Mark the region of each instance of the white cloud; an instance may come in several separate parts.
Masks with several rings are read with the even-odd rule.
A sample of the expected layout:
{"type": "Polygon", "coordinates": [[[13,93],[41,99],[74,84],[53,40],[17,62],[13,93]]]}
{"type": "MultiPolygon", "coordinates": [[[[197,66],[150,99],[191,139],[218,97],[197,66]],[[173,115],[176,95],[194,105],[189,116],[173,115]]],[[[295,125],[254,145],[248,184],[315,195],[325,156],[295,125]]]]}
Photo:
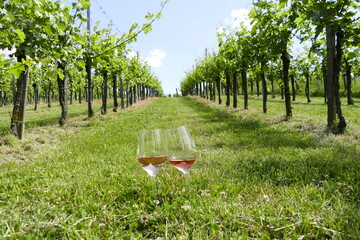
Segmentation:
{"type": "Polygon", "coordinates": [[[149,55],[145,60],[151,67],[159,67],[163,65],[163,60],[166,56],[166,52],[163,50],[159,49],[155,49],[151,51],[150,50],[149,55]]]}
{"type": "Polygon", "coordinates": [[[231,17],[224,20],[222,24],[220,24],[217,28],[217,33],[219,34],[223,34],[227,35],[233,32],[238,30],[242,26],[246,28],[247,30],[251,30],[251,22],[248,16],[249,14],[249,10],[244,8],[239,8],[241,9],[233,9],[231,12],[231,17]]]}
{"type": "Polygon", "coordinates": [[[242,23],[245,28],[249,29],[251,28],[251,24],[250,20],[248,16],[249,12],[249,10],[244,8],[239,8],[241,9],[233,9],[231,13],[232,22],[232,26],[234,29],[239,28],[240,24],[242,23]]]}

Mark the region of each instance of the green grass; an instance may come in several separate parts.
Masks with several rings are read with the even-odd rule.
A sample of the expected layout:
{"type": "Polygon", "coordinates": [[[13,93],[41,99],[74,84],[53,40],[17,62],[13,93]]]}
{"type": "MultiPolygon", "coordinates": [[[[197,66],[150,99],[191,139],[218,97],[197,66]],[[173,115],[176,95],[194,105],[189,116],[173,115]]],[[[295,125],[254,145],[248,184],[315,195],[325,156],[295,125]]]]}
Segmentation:
{"type": "MultiPolygon", "coordinates": [[[[67,128],[56,127],[56,110],[29,116],[29,122],[34,122],[27,135],[27,148],[18,140],[5,135],[0,150],[4,152],[14,150],[19,152],[13,156],[31,155],[26,161],[10,160],[0,161],[0,236],[5,239],[37,239],[48,238],[91,239],[281,239],[356,239],[360,237],[360,159],[358,106],[344,106],[344,112],[350,123],[345,135],[331,135],[326,132],[326,107],[319,98],[308,104],[301,98],[294,105],[294,117],[286,122],[283,112],[286,106],[278,99],[269,101],[269,114],[261,114],[261,99],[251,97],[249,110],[227,108],[199,99],[178,97],[174,98],[153,99],[149,105],[86,120],[86,105],[71,107],[73,116],[67,128]],[[168,164],[159,173],[154,182],[136,161],[137,134],[140,129],[169,128],[188,124],[198,149],[198,158],[187,177],[168,164]],[[41,138],[41,131],[46,137],[35,144],[37,138],[41,138]]],[[[6,119],[1,111],[0,126],[7,126],[6,119]]]]}

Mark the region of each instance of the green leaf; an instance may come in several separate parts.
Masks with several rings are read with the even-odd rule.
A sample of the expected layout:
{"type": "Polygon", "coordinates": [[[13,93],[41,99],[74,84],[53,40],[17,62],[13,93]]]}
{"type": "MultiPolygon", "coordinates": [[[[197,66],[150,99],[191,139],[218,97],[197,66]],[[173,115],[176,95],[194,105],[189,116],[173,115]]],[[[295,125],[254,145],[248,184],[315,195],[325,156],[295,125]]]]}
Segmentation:
{"type": "Polygon", "coordinates": [[[62,31],[65,32],[65,31],[67,27],[65,24],[61,23],[57,23],[58,28],[62,31]]]}
{"type": "Polygon", "coordinates": [[[57,73],[60,79],[63,80],[64,78],[64,73],[62,69],[58,68],[57,71],[57,73]]]}
{"type": "Polygon", "coordinates": [[[10,35],[6,32],[0,32],[0,37],[7,37],[10,35]]]}
{"type": "Polygon", "coordinates": [[[279,8],[282,9],[286,6],[287,2],[287,0],[280,0],[279,4],[279,8]]]}
{"type": "Polygon", "coordinates": [[[48,36],[49,34],[49,37],[52,33],[51,27],[49,25],[45,25],[47,26],[44,26],[44,29],[48,36]]]}
{"type": "Polygon", "coordinates": [[[146,20],[150,21],[154,16],[155,15],[149,12],[145,17],[146,20]]]}
{"type": "Polygon", "coordinates": [[[15,32],[16,34],[17,32],[18,37],[19,37],[21,42],[24,42],[26,37],[25,33],[20,29],[16,29],[15,32]]]}
{"type": "Polygon", "coordinates": [[[85,46],[87,44],[86,40],[82,38],[79,36],[75,37],[74,36],[74,40],[78,43],[85,46]]]}
{"type": "Polygon", "coordinates": [[[350,2],[350,6],[351,6],[355,8],[359,8],[359,5],[352,1],[350,2]]]}
{"type": "Polygon", "coordinates": [[[17,19],[9,12],[8,11],[6,17],[12,21],[15,21],[17,19]]]}
{"type": "Polygon", "coordinates": [[[354,52],[349,52],[347,55],[348,58],[351,59],[358,57],[356,56],[358,55],[354,52]]]}
{"type": "Polygon", "coordinates": [[[91,7],[91,2],[89,1],[84,0],[80,0],[80,4],[82,5],[84,9],[87,9],[90,5],[91,7]]]}
{"type": "Polygon", "coordinates": [[[19,78],[23,70],[24,71],[25,69],[24,64],[19,62],[17,62],[15,66],[9,69],[9,72],[15,76],[17,78],[19,78]]]}
{"type": "Polygon", "coordinates": [[[144,34],[147,34],[151,32],[152,30],[152,25],[150,24],[144,24],[142,27],[143,30],[144,28],[144,34]]]}
{"type": "Polygon", "coordinates": [[[138,25],[139,24],[136,23],[132,24],[132,25],[129,30],[129,34],[133,32],[138,26],[138,25]]]}

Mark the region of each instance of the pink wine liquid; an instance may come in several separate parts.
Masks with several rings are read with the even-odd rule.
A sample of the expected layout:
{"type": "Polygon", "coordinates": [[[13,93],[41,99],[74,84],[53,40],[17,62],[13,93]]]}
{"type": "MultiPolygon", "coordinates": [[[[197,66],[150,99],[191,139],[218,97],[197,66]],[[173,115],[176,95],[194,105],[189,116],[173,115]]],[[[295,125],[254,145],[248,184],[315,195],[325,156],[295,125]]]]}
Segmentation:
{"type": "Polygon", "coordinates": [[[187,159],[171,159],[169,160],[172,165],[179,170],[184,173],[188,173],[189,170],[191,166],[192,166],[196,159],[194,158],[191,158],[187,159]]]}

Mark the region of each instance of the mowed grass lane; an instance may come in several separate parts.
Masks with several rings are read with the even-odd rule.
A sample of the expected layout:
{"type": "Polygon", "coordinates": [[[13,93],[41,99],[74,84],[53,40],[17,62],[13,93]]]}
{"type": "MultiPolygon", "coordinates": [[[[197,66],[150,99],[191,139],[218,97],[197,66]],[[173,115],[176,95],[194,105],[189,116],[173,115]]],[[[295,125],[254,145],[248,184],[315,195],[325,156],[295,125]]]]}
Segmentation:
{"type": "Polygon", "coordinates": [[[59,146],[54,150],[33,160],[20,163],[12,161],[0,164],[0,235],[7,239],[28,238],[112,239],[242,239],[254,238],[259,239],[355,239],[359,236],[360,156],[358,145],[329,142],[313,135],[292,130],[281,125],[269,124],[256,117],[245,117],[229,109],[219,109],[191,98],[171,98],[155,99],[148,106],[114,114],[110,117],[95,117],[80,131],[62,136],[59,146]],[[167,164],[159,173],[156,180],[150,178],[136,160],[137,136],[139,130],[175,127],[188,124],[198,149],[198,157],[188,177],[167,164]]]}

